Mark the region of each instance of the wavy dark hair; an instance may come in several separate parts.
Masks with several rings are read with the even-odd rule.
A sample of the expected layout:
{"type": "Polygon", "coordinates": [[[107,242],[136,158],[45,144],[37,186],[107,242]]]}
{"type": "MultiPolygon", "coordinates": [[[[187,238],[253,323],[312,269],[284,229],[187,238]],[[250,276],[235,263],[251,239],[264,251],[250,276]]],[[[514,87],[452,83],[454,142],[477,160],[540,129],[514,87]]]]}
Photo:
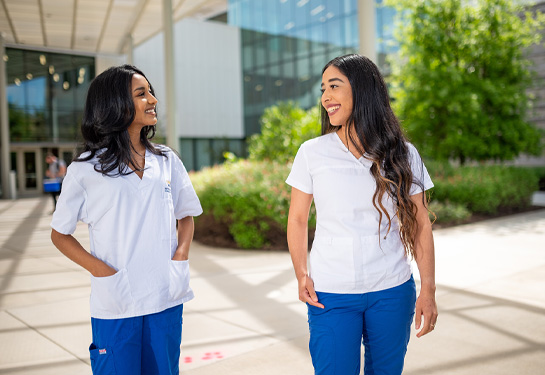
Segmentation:
{"type": "MultiPolygon", "coordinates": [[[[391,108],[387,86],[377,66],[369,59],[363,56],[355,54],[350,54],[333,59],[323,68],[322,75],[329,66],[337,67],[348,79],[351,86],[353,101],[353,109],[345,128],[347,135],[356,148],[358,152],[373,163],[370,171],[376,182],[376,188],[373,198],[373,204],[379,213],[379,235],[380,237],[383,215],[388,219],[388,234],[391,228],[392,218],[382,203],[385,194],[389,195],[396,206],[400,232],[400,236],[406,252],[413,257],[415,256],[415,245],[418,226],[416,215],[417,208],[415,204],[410,198],[410,193],[413,183],[424,189],[422,180],[414,179],[411,167],[409,151],[406,138],[396,117],[391,108]],[[353,138],[353,131],[357,137],[357,142],[353,138]]],[[[322,105],[321,111],[322,135],[336,131],[340,128],[331,124],[326,110],[322,105]]],[[[423,202],[427,206],[426,198],[423,193],[423,202]]]]}
{"type": "MultiPolygon", "coordinates": [[[[133,159],[131,151],[134,147],[129,136],[128,129],[135,117],[135,109],[131,91],[132,78],[134,74],[138,74],[147,79],[143,72],[134,66],[125,64],[120,66],[111,67],[100,74],[91,83],[87,95],[81,127],[81,131],[83,138],[83,144],[80,151],[74,161],[88,161],[97,155],[98,162],[94,167],[96,171],[109,176],[127,175],[136,171],[142,171],[133,159]],[[82,157],[85,152],[90,153],[82,157]]],[[[145,148],[154,154],[167,157],[166,152],[149,141],[155,134],[156,126],[144,126],[140,133],[140,139],[145,148]]],[[[150,92],[155,96],[153,88],[150,83],[150,92]]]]}

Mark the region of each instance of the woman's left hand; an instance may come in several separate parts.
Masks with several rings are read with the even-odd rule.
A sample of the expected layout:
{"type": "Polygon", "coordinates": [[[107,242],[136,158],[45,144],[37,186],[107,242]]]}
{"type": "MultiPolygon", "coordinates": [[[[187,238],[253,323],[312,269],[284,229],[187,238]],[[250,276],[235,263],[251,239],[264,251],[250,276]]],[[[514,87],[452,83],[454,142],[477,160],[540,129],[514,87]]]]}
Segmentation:
{"type": "Polygon", "coordinates": [[[416,330],[420,329],[422,322],[422,316],[424,321],[421,330],[417,333],[416,337],[421,337],[425,335],[434,330],[437,322],[438,312],[434,292],[427,292],[421,291],[418,298],[416,302],[415,313],[415,328],[416,330]]]}
{"type": "Polygon", "coordinates": [[[177,261],[184,261],[188,260],[188,254],[187,254],[183,251],[180,249],[178,249],[172,258],[172,260],[177,261]]]}

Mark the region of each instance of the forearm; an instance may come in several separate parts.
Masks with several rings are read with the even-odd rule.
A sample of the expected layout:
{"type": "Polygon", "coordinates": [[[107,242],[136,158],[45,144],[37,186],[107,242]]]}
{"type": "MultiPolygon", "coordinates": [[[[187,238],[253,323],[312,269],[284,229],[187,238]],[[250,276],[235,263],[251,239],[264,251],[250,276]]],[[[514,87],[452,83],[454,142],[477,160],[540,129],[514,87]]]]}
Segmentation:
{"type": "Polygon", "coordinates": [[[54,245],[68,258],[88,271],[94,276],[98,277],[111,275],[116,273],[117,270],[114,269],[99,259],[95,257],[85,250],[79,242],[71,235],[65,235],[58,232],[53,229],[51,235],[51,239],[54,245]]]}
{"type": "Polygon", "coordinates": [[[295,272],[297,279],[301,279],[301,277],[308,275],[307,263],[308,241],[308,224],[306,221],[290,220],[288,218],[287,236],[288,246],[295,272]]]}
{"type": "Polygon", "coordinates": [[[192,216],[189,216],[182,219],[178,220],[178,228],[177,232],[178,238],[178,246],[176,251],[172,259],[175,260],[187,260],[189,256],[189,252],[191,243],[193,239],[194,233],[194,221],[192,216]]]}
{"type": "Polygon", "coordinates": [[[417,264],[420,276],[421,284],[421,293],[425,292],[434,293],[436,288],[435,281],[435,266],[434,245],[431,225],[428,220],[420,225],[415,244],[416,245],[415,252],[415,260],[417,264]]]}

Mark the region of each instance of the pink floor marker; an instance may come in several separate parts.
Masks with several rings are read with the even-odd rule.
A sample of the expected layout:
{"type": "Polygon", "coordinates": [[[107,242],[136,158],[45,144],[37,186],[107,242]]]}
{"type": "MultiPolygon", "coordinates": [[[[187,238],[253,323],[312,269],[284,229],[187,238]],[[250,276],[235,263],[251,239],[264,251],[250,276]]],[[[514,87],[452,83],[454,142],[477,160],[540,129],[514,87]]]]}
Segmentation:
{"type": "Polygon", "coordinates": [[[184,359],[184,363],[192,363],[192,357],[185,357],[184,359]]]}
{"type": "Polygon", "coordinates": [[[205,353],[203,357],[200,359],[204,360],[219,359],[225,358],[224,357],[221,352],[216,352],[212,353],[208,352],[209,353],[205,353]]]}

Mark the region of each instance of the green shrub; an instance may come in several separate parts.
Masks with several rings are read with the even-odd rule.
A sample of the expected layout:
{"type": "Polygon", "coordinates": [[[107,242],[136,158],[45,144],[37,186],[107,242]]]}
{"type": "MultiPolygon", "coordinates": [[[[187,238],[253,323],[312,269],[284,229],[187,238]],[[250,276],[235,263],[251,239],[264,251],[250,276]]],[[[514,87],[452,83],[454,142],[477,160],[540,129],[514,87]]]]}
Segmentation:
{"type": "MultiPolygon", "coordinates": [[[[270,246],[272,241],[277,240],[270,237],[280,234],[284,243],[290,199],[290,187],[284,182],[290,171],[292,165],[268,161],[258,161],[238,160],[220,165],[205,169],[192,175],[192,181],[203,207],[204,215],[212,215],[216,225],[222,225],[227,226],[229,232],[238,246],[242,248],[260,248],[270,246]]],[[[309,227],[315,227],[315,216],[312,212],[309,227]]],[[[196,218],[196,226],[201,225],[200,218],[196,218]]]]}
{"type": "Polygon", "coordinates": [[[489,166],[464,166],[456,168],[443,164],[426,163],[435,185],[431,199],[442,203],[449,202],[455,205],[463,205],[473,213],[486,214],[496,214],[500,209],[514,210],[530,206],[532,193],[539,188],[538,183],[539,179],[537,171],[531,168],[511,167],[497,165],[489,166]]]}
{"type": "Polygon", "coordinates": [[[261,118],[261,133],[251,136],[248,145],[249,158],[252,160],[273,160],[279,162],[287,162],[294,159],[300,145],[305,141],[320,135],[320,118],[319,107],[316,106],[307,111],[304,110],[292,102],[284,102],[272,107],[267,108],[261,118]]]}
{"type": "MultiPolygon", "coordinates": [[[[239,160],[232,158],[225,164],[208,168],[193,174],[191,178],[204,210],[204,214],[196,219],[196,234],[205,226],[211,229],[225,228],[218,236],[228,236],[230,241],[221,246],[234,246],[242,248],[286,248],[286,230],[290,199],[290,187],[284,182],[292,168],[290,164],[271,161],[239,160]]],[[[456,224],[466,221],[472,213],[485,214],[493,214],[501,210],[515,210],[529,206],[532,193],[538,189],[538,180],[545,172],[544,168],[528,168],[497,166],[474,166],[454,167],[448,164],[426,162],[427,166],[435,186],[431,193],[430,210],[436,214],[438,224],[456,224]]],[[[315,210],[313,205],[310,215],[309,229],[314,230],[316,222],[315,210]]],[[[213,238],[217,234],[210,234],[213,238]]]]}
{"type": "Polygon", "coordinates": [[[430,220],[438,224],[458,224],[463,222],[471,217],[471,212],[462,204],[453,204],[449,202],[444,203],[436,201],[432,201],[429,206],[430,211],[434,214],[430,214],[430,220]]]}

